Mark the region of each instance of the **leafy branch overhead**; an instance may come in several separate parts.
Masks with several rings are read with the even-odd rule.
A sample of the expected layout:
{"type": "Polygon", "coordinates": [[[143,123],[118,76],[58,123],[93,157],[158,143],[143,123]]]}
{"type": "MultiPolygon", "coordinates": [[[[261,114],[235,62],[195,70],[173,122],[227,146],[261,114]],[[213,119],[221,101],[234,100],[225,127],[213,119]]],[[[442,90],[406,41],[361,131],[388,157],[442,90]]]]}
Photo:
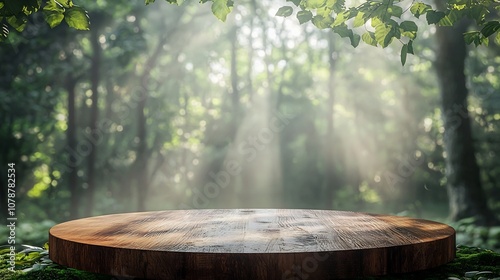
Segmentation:
{"type": "MultiPolygon", "coordinates": [[[[499,30],[500,24],[498,20],[486,20],[488,15],[496,15],[500,7],[500,2],[496,0],[447,0],[444,9],[439,10],[421,0],[365,0],[359,5],[350,6],[346,5],[346,0],[287,0],[288,4],[278,9],[276,16],[289,17],[294,15],[301,24],[310,22],[320,29],[331,29],[342,37],[350,39],[351,44],[355,47],[362,41],[367,45],[386,47],[394,41],[399,41],[401,45],[401,62],[405,64],[407,54],[413,54],[413,43],[418,33],[417,19],[425,17],[427,24],[433,24],[441,26],[451,26],[461,19],[467,18],[475,21],[479,27],[480,31],[472,31],[464,34],[464,38],[467,43],[476,45],[489,43],[489,37],[496,34],[496,41],[500,42],[499,30]]],[[[87,13],[83,8],[73,4],[72,0],[0,0],[0,41],[6,39],[11,28],[21,32],[28,22],[27,17],[34,13],[40,12],[44,14],[46,22],[52,27],[59,25],[63,20],[71,27],[81,30],[87,30],[91,27],[87,13]]],[[[200,4],[211,2],[211,9],[214,15],[221,21],[225,21],[234,4],[233,0],[199,0],[200,4]]],[[[185,0],[164,0],[169,3],[179,5],[185,0]]],[[[145,0],[146,5],[155,2],[155,0],[145,0]]]]}
{"type": "Polygon", "coordinates": [[[49,0],[45,1],[37,0],[5,0],[0,2],[0,20],[2,27],[0,31],[0,41],[5,40],[9,32],[9,26],[19,32],[23,31],[28,21],[28,17],[34,13],[40,12],[44,14],[45,20],[52,28],[60,24],[63,20],[71,27],[80,30],[88,30],[90,27],[90,23],[88,15],[85,9],[76,5],[75,6],[71,0],[49,0]]]}
{"type": "Polygon", "coordinates": [[[493,14],[500,9],[500,2],[493,0],[446,0],[446,9],[439,10],[422,1],[398,0],[368,0],[357,6],[347,6],[344,0],[288,0],[289,4],[279,9],[276,15],[286,17],[291,16],[295,13],[297,20],[302,24],[310,21],[318,28],[322,29],[329,28],[342,37],[348,37],[355,48],[361,40],[368,45],[386,47],[394,41],[399,41],[401,45],[401,61],[404,65],[408,54],[413,54],[413,43],[418,33],[417,19],[424,17],[428,25],[452,26],[458,21],[465,18],[474,20],[481,29],[480,31],[474,31],[464,34],[464,38],[467,43],[484,44],[488,44],[490,36],[496,33],[496,40],[500,43],[500,36],[497,32],[500,28],[500,22],[496,20],[486,21],[487,14],[493,14]]]}

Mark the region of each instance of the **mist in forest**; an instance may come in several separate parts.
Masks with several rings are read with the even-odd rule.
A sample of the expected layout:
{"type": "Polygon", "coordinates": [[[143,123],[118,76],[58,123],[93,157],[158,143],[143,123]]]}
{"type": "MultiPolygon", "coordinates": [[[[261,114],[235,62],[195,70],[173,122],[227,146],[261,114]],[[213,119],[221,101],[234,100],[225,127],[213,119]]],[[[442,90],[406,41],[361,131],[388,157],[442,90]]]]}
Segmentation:
{"type": "MultiPolygon", "coordinates": [[[[9,43],[2,45],[0,86],[2,165],[15,161],[18,175],[19,211],[24,219],[64,221],[72,218],[120,212],[172,209],[229,208],[295,208],[347,210],[397,214],[444,220],[449,214],[444,127],[438,79],[433,64],[436,58],[435,28],[422,25],[413,56],[409,56],[405,66],[401,66],[398,42],[384,49],[362,44],[354,49],[347,40],[328,30],[320,30],[310,23],[300,25],[296,19],[274,16],[281,3],[251,0],[238,3],[224,23],[216,19],[206,5],[186,3],[178,7],[159,1],[146,7],[142,2],[124,5],[119,1],[100,1],[88,4],[92,26],[90,31],[77,31],[64,26],[51,29],[40,20],[29,26],[25,32],[13,35],[9,43]]],[[[457,109],[458,113],[470,116],[473,142],[482,184],[492,209],[500,208],[500,165],[498,161],[500,113],[498,56],[485,47],[470,49],[466,63],[468,104],[457,109]]]]}

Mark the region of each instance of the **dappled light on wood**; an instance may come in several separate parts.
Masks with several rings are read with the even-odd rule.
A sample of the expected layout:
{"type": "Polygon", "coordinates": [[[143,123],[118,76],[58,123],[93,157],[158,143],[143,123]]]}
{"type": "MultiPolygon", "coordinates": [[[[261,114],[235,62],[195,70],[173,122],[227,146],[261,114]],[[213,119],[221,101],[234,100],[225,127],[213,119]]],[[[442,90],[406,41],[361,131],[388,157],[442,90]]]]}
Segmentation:
{"type": "Polygon", "coordinates": [[[50,258],[56,262],[67,266],[99,273],[157,279],[293,279],[293,274],[306,273],[315,279],[342,278],[407,272],[435,267],[451,261],[455,255],[455,231],[447,225],[430,221],[403,217],[339,211],[276,209],[222,209],[218,210],[181,210],[119,214],[87,218],[59,224],[50,230],[50,258]]]}

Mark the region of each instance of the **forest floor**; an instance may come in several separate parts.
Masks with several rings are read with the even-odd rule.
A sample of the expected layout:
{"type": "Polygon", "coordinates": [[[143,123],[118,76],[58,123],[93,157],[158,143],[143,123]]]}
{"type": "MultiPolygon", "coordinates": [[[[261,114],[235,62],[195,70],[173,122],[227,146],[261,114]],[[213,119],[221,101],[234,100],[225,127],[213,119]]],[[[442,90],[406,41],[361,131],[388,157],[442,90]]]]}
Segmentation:
{"type": "MultiPolygon", "coordinates": [[[[441,279],[439,280],[447,279],[451,280],[464,279],[476,279],[484,280],[491,279],[500,280],[500,254],[489,250],[473,247],[459,246],[457,249],[456,259],[449,263],[440,267],[424,271],[408,274],[395,275],[379,277],[362,278],[365,279],[377,280],[390,279],[441,279]]],[[[124,279],[105,275],[100,275],[62,267],[49,267],[44,269],[25,273],[20,271],[12,272],[6,269],[0,269],[0,280],[37,280],[52,279],[93,280],[103,280],[124,279]]]]}

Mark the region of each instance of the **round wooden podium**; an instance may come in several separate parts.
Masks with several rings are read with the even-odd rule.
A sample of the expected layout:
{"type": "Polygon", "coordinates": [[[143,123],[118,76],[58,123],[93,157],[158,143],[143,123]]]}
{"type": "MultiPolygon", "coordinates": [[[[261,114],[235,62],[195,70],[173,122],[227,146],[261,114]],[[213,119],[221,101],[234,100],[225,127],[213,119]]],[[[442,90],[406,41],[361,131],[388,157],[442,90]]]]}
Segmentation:
{"type": "Polygon", "coordinates": [[[118,214],[86,218],[62,223],[51,228],[49,235],[50,257],[55,263],[78,269],[110,275],[151,279],[212,279],[216,280],[267,279],[325,279],[348,278],[410,272],[435,267],[453,260],[455,256],[455,230],[447,225],[431,221],[404,217],[340,211],[284,209],[214,209],[210,210],[180,210],[118,214]]]}

